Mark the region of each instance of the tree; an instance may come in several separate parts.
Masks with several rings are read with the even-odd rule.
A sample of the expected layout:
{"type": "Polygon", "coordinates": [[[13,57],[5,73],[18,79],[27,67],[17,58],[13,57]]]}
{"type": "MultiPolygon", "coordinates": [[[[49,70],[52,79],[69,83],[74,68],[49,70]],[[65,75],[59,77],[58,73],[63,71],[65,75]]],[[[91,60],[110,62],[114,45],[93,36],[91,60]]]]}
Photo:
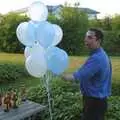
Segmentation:
{"type": "Polygon", "coordinates": [[[113,30],[120,31],[120,15],[116,14],[117,15],[113,16],[112,21],[112,28],[113,30]]]}
{"type": "Polygon", "coordinates": [[[11,13],[13,12],[9,13],[5,15],[3,15],[0,23],[0,50],[6,52],[20,52],[24,51],[22,49],[24,46],[17,40],[16,33],[16,29],[19,24],[24,21],[28,20],[28,18],[26,16],[20,15],[16,13],[11,13]]]}
{"type": "Polygon", "coordinates": [[[70,7],[66,5],[67,6],[63,7],[61,12],[60,15],[59,23],[62,28],[64,33],[63,40],[60,44],[60,47],[64,48],[70,55],[79,55],[83,49],[83,43],[84,35],[88,27],[88,19],[87,15],[83,12],[77,7],[70,7]]]}
{"type": "Polygon", "coordinates": [[[89,27],[92,28],[90,27],[95,28],[103,28],[103,20],[95,19],[91,19],[93,20],[89,20],[89,27]]]}
{"type": "Polygon", "coordinates": [[[106,30],[111,31],[112,29],[111,23],[111,19],[110,16],[106,16],[103,20],[103,29],[106,30]]]}

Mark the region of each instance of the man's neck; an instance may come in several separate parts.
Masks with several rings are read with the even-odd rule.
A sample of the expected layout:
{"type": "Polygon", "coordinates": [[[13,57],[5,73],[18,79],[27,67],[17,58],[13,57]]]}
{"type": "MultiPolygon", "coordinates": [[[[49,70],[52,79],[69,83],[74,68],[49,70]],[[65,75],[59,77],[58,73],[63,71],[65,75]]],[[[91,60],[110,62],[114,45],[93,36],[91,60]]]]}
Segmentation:
{"type": "Polygon", "coordinates": [[[93,48],[90,50],[90,54],[94,53],[97,49],[101,48],[101,46],[96,46],[98,47],[93,48]]]}
{"type": "Polygon", "coordinates": [[[91,49],[94,50],[95,50],[101,47],[100,44],[97,44],[96,46],[91,49]]]}

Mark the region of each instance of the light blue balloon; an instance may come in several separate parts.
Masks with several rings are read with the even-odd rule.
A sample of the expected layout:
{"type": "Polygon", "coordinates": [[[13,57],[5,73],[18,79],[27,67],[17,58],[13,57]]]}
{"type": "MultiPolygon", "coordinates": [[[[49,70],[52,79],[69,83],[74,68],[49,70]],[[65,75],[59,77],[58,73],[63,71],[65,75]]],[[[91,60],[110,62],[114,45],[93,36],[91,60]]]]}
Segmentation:
{"type": "Polygon", "coordinates": [[[48,48],[46,52],[46,56],[47,62],[48,70],[52,71],[53,73],[58,75],[62,73],[67,69],[69,62],[68,56],[66,52],[63,50],[57,47],[52,47],[48,48]]]}
{"type": "Polygon", "coordinates": [[[31,20],[30,19],[29,23],[32,24],[35,29],[36,32],[36,29],[38,26],[40,22],[31,20]]]}
{"type": "Polygon", "coordinates": [[[42,21],[41,23],[40,21],[36,31],[36,37],[37,41],[41,44],[42,47],[47,48],[52,45],[52,43],[54,39],[55,33],[55,29],[54,29],[52,24],[46,21],[42,21]]]}
{"type": "Polygon", "coordinates": [[[35,36],[36,30],[36,29],[33,23],[32,25],[30,21],[28,24],[28,28],[26,29],[28,29],[26,35],[27,42],[28,41],[30,41],[32,45],[35,43],[36,39],[36,34],[35,36]]]}
{"type": "Polygon", "coordinates": [[[18,26],[16,32],[18,38],[20,42],[26,46],[32,46],[34,44],[35,40],[35,29],[34,25],[33,25],[29,22],[24,22],[19,25],[18,26]]]}

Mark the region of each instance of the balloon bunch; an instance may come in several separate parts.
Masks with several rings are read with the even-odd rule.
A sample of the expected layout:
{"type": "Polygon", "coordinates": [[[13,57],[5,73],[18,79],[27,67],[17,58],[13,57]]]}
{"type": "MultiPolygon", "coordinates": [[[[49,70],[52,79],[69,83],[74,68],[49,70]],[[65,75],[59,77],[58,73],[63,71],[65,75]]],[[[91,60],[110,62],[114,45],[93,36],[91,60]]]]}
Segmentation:
{"type": "Polygon", "coordinates": [[[53,73],[58,75],[65,71],[65,70],[68,66],[68,57],[67,53],[63,50],[55,46],[61,42],[63,36],[63,32],[61,28],[56,24],[51,24],[51,23],[47,21],[48,14],[48,10],[46,6],[42,3],[38,1],[31,4],[28,9],[29,17],[31,20],[27,22],[23,22],[18,25],[16,32],[17,36],[19,41],[26,46],[24,51],[25,59],[26,57],[25,66],[29,74],[35,77],[41,77],[45,75],[47,71],[52,71],[53,73]]]}

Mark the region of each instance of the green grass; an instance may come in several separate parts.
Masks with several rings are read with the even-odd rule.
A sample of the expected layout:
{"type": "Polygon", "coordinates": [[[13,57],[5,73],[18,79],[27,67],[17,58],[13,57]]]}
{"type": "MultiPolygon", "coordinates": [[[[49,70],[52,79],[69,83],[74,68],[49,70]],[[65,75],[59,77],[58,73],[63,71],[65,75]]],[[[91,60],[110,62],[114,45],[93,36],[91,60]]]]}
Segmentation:
{"type": "MultiPolygon", "coordinates": [[[[112,80],[114,84],[113,83],[112,92],[112,97],[110,97],[109,102],[110,106],[112,106],[113,107],[109,107],[108,115],[107,116],[109,120],[117,120],[117,118],[120,118],[119,111],[119,106],[120,85],[120,57],[111,57],[113,70],[113,80],[112,80]]],[[[37,88],[37,85],[41,84],[42,83],[40,79],[41,78],[35,78],[30,76],[30,77],[20,79],[18,82],[18,80],[14,82],[10,83],[8,83],[0,84],[0,91],[2,87],[2,93],[6,92],[9,87],[16,88],[18,91],[16,92],[19,92],[20,89],[19,88],[23,85],[25,85],[28,90],[30,87],[34,87],[37,88]]],[[[64,101],[63,104],[64,111],[67,110],[67,112],[69,107],[70,107],[69,112],[69,113],[74,115],[75,114],[79,114],[78,112],[74,112],[74,113],[70,111],[71,110],[71,106],[69,106],[67,100],[70,101],[70,104],[73,103],[71,102],[75,103],[75,107],[77,105],[78,106],[82,104],[78,103],[78,101],[75,101],[79,99],[78,94],[75,94],[75,90],[77,90],[79,89],[79,85],[76,86],[76,84],[72,84],[72,85],[69,86],[69,84],[65,89],[67,90],[61,94],[63,98],[61,99],[64,101]],[[74,94],[67,94],[72,92],[66,92],[72,89],[74,92],[74,94]],[[70,89],[69,87],[74,87],[70,89]],[[69,96],[71,96],[70,98],[69,100],[69,96]],[[66,102],[67,104],[67,106],[66,107],[66,102]],[[63,94],[64,93],[66,94],[63,94]],[[75,96],[76,95],[78,96],[75,96]]],[[[3,53],[1,54],[0,55],[0,63],[4,63],[19,64],[24,66],[24,62],[25,60],[24,55],[20,54],[7,54],[3,53]]],[[[71,56],[70,59],[70,64],[68,68],[65,72],[73,72],[83,64],[87,58],[88,57],[82,56],[71,56]]],[[[36,91],[38,89],[35,89],[35,92],[33,96],[33,100],[39,100],[35,102],[37,102],[44,98],[45,96],[42,94],[39,87],[38,91],[39,90],[40,92],[36,91]],[[42,95],[44,96],[42,97],[41,97],[42,95]]],[[[63,91],[64,89],[64,83],[61,83],[65,81],[63,81],[61,82],[56,76],[57,82],[56,80],[54,84],[56,84],[56,82],[58,86],[61,86],[59,90],[58,88],[57,90],[56,88],[56,96],[58,93],[60,89],[61,92],[62,86],[61,85],[63,84],[63,91]]],[[[59,97],[54,97],[57,99],[53,99],[56,101],[56,105],[57,103],[61,97],[61,95],[59,99],[59,97]]],[[[57,111],[55,112],[60,115],[63,111],[60,113],[57,111]]],[[[57,109],[60,107],[58,105],[58,107],[57,109]]],[[[32,93],[32,92],[31,90],[30,93],[32,93]]],[[[79,111],[77,109],[75,110],[79,111]]],[[[42,91],[44,92],[43,89],[42,91]]],[[[73,108],[75,109],[74,106],[73,108]]],[[[43,101],[44,103],[44,100],[43,101]]]]}
{"type": "MultiPolygon", "coordinates": [[[[11,83],[6,83],[8,84],[4,83],[0,84],[0,88],[6,89],[7,88],[11,87],[18,88],[23,85],[25,85],[27,87],[35,86],[39,84],[40,83],[40,79],[36,78],[34,78],[30,76],[29,78],[24,78],[19,80],[21,81],[15,81],[11,83]]],[[[23,65],[24,67],[25,58],[23,54],[14,54],[0,53],[0,63],[7,63],[16,64],[23,65]]]]}
{"type": "MultiPolygon", "coordinates": [[[[25,58],[23,54],[12,54],[0,53],[0,63],[9,63],[20,64],[24,66],[24,64],[25,58]]],[[[16,80],[14,83],[4,84],[0,84],[0,87],[4,87],[5,88],[11,86],[18,87],[22,85],[23,84],[24,84],[28,87],[35,86],[39,84],[40,83],[40,79],[31,77],[22,79],[21,80],[16,82],[16,80]]],[[[70,59],[70,63],[69,68],[64,72],[72,72],[76,70],[76,69],[80,67],[80,65],[84,63],[84,62],[87,58],[88,57],[78,56],[71,56],[70,59]]],[[[118,82],[116,83],[120,82],[120,57],[111,57],[113,70],[113,82],[118,82]]]]}
{"type": "Polygon", "coordinates": [[[24,64],[25,58],[23,54],[10,54],[4,53],[0,53],[0,63],[9,63],[20,64],[24,64]]]}

